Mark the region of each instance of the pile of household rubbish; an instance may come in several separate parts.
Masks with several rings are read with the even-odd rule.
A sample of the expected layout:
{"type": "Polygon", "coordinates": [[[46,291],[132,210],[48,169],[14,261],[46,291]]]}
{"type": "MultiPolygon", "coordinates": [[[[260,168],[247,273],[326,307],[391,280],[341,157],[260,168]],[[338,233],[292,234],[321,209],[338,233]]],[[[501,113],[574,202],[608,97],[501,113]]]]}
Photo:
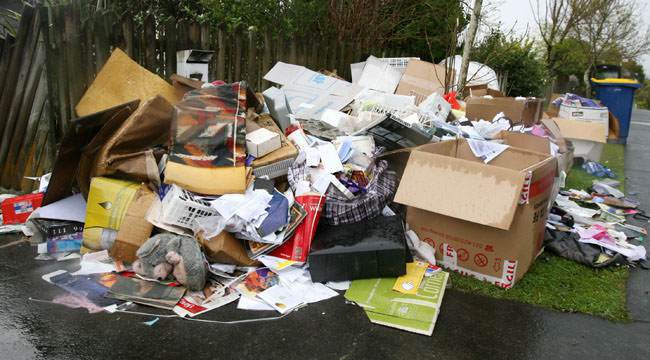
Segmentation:
{"type": "MultiPolygon", "coordinates": [[[[541,99],[505,97],[491,81],[465,87],[462,94],[447,91],[446,72],[454,70],[447,64],[434,64],[414,58],[369,58],[363,63],[352,64],[352,83],[332,73],[313,71],[302,66],[278,62],[263,78],[275,85],[258,94],[245,82],[205,81],[208,73],[175,74],[169,83],[144,69],[116,48],[74,110],[79,117],[70,121],[70,130],[61,143],[52,173],[41,178],[40,192],[6,199],[1,206],[7,232],[19,227],[35,246],[38,260],[61,262],[61,270],[42,275],[44,280],[66,290],[52,302],[96,312],[139,312],[142,305],[171,311],[186,320],[236,301],[236,309],[277,311],[281,317],[308,304],[335,297],[345,290],[345,299],[362,307],[372,322],[431,336],[449,277],[441,266],[508,289],[523,277],[543,247],[544,232],[552,251],[594,267],[645,260],[645,248],[629,244],[629,238],[643,239],[646,229],[626,224],[626,217],[637,213],[638,203],[624,196],[613,180],[595,181],[590,192],[561,188],[572,163],[573,147],[554,119],[544,115],[541,99]]],[[[154,316],[167,317],[171,315],[149,311],[154,316]]]]}

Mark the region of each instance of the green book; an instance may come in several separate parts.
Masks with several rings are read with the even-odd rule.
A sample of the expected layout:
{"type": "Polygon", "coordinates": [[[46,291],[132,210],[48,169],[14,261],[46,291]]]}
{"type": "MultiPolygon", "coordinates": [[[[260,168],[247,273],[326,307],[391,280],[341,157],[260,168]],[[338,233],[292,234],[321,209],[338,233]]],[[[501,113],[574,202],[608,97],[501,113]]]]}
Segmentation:
{"type": "Polygon", "coordinates": [[[432,334],[444,294],[449,273],[439,272],[429,277],[425,277],[419,287],[416,295],[398,293],[392,289],[397,278],[370,279],[354,280],[345,295],[346,299],[355,303],[364,309],[371,322],[430,336],[432,334]]]}

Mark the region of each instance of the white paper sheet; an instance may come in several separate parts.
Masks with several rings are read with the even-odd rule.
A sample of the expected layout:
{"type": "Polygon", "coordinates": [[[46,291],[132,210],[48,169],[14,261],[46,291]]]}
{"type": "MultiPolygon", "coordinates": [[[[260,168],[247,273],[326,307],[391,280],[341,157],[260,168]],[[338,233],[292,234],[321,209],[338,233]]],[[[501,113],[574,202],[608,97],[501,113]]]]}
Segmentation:
{"type": "Polygon", "coordinates": [[[237,305],[237,309],[248,310],[273,311],[275,309],[263,301],[261,300],[254,299],[244,295],[239,298],[239,301],[237,305]]]}
{"type": "Polygon", "coordinates": [[[47,219],[82,222],[85,222],[86,212],[86,202],[81,193],[75,195],[68,197],[37,209],[30,215],[30,219],[40,218],[47,219]]]}
{"type": "Polygon", "coordinates": [[[331,174],[324,174],[313,181],[312,186],[313,189],[322,194],[325,194],[330,185],[332,181],[333,175],[331,174]]]}
{"type": "Polygon", "coordinates": [[[358,82],[358,85],[372,89],[388,93],[394,93],[402,77],[402,73],[390,67],[388,63],[383,62],[374,56],[370,56],[366,61],[365,66],[358,82]]]}
{"type": "Polygon", "coordinates": [[[306,159],[306,166],[311,167],[315,167],[319,165],[320,163],[320,154],[318,150],[318,149],[310,147],[309,147],[305,149],[306,159]]]}
{"type": "Polygon", "coordinates": [[[281,284],[278,284],[258,294],[258,297],[282,314],[289,312],[305,304],[304,303],[301,295],[293,291],[289,288],[281,284]]]}
{"type": "Polygon", "coordinates": [[[329,143],[329,144],[317,146],[320,153],[321,162],[323,165],[326,172],[330,173],[334,173],[338,172],[343,171],[343,166],[341,162],[336,149],[333,144],[329,143]]]}
{"type": "Polygon", "coordinates": [[[336,282],[332,281],[328,281],[325,285],[330,288],[334,290],[343,291],[348,290],[351,284],[351,281],[340,281],[336,282]]]}
{"type": "Polygon", "coordinates": [[[506,150],[510,146],[492,142],[480,140],[471,139],[467,139],[469,145],[474,155],[482,159],[484,163],[488,163],[506,150]]]}
{"type": "Polygon", "coordinates": [[[111,272],[116,271],[116,269],[112,259],[109,255],[107,250],[104,250],[96,252],[88,253],[83,255],[80,262],[81,268],[77,271],[71,274],[73,275],[85,275],[107,273],[111,272]]]}
{"type": "Polygon", "coordinates": [[[340,111],[329,109],[325,109],[322,114],[320,120],[325,123],[333,127],[338,128],[341,121],[345,119],[348,115],[347,114],[340,111]]]}

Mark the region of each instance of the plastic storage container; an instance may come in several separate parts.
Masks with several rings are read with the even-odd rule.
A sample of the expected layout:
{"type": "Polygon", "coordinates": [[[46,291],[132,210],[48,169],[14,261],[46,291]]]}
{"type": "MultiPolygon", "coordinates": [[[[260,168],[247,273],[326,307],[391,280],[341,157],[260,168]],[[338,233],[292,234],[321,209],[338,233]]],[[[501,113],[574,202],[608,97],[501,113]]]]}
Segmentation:
{"type": "Polygon", "coordinates": [[[596,96],[612,113],[619,120],[620,128],[619,142],[625,143],[628,136],[635,91],[641,86],[636,80],[626,79],[616,79],[611,78],[607,79],[591,79],[596,96]]]}

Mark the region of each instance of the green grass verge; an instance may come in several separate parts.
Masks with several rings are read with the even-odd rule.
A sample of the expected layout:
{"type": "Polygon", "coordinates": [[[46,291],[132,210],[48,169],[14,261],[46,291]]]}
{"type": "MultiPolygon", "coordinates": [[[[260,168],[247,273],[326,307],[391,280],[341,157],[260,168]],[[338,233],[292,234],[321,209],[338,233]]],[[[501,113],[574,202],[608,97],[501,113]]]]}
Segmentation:
{"type": "MultiPolygon", "coordinates": [[[[617,176],[616,180],[621,182],[619,189],[624,192],[625,181],[624,164],[624,155],[625,149],[624,145],[618,144],[605,144],[601,159],[601,163],[615,172],[617,176]]],[[[565,188],[586,189],[592,185],[592,180],[599,179],[597,177],[590,175],[579,166],[574,166],[566,180],[565,188]]]]}
{"type": "MultiPolygon", "coordinates": [[[[629,320],[626,308],[626,285],[630,269],[623,267],[600,269],[593,269],[569,260],[544,252],[538,258],[526,275],[511,289],[505,290],[488,283],[451,272],[451,287],[461,291],[470,292],[496,298],[513,300],[567,312],[579,312],[598,316],[617,321],[625,321],[629,320]]],[[[615,172],[622,184],[621,189],[623,189],[625,176],[624,171],[624,145],[606,144],[600,161],[615,172]]],[[[585,189],[592,185],[593,177],[580,168],[574,166],[566,181],[567,188],[585,189]]]]}

